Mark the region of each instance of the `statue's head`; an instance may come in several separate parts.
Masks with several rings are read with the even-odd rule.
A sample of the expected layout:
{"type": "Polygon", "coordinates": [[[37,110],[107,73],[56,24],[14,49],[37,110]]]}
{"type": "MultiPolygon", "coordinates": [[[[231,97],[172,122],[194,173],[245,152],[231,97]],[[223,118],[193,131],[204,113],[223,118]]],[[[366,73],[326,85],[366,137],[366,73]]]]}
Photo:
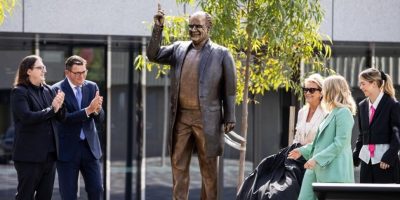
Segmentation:
{"type": "Polygon", "coordinates": [[[207,13],[202,11],[200,11],[193,13],[189,18],[189,34],[193,43],[196,45],[201,43],[209,38],[209,33],[212,27],[212,20],[211,16],[207,13]]]}

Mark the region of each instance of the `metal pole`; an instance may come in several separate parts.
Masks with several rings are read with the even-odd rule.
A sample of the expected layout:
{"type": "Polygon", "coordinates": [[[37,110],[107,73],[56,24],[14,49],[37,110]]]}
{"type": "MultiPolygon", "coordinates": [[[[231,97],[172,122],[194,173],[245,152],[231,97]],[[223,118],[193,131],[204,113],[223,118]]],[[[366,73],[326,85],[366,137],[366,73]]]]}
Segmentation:
{"type": "Polygon", "coordinates": [[[111,136],[111,93],[112,95],[111,90],[111,74],[112,56],[111,43],[112,41],[111,36],[107,36],[107,74],[106,81],[107,95],[107,99],[106,130],[106,140],[105,144],[104,165],[103,173],[105,173],[104,178],[104,199],[106,200],[110,200],[110,168],[111,136]]]}
{"type": "MultiPolygon", "coordinates": [[[[137,176],[137,184],[136,190],[137,192],[136,199],[141,200],[145,200],[145,190],[146,182],[145,184],[146,162],[146,158],[145,160],[146,154],[146,68],[144,67],[141,71],[141,75],[139,79],[140,86],[138,88],[138,107],[137,116],[139,120],[138,129],[138,143],[139,147],[138,151],[137,168],[138,169],[137,176]]],[[[145,56],[146,54],[146,39],[144,36],[142,39],[142,55],[145,56]]]]}
{"type": "Polygon", "coordinates": [[[39,50],[40,46],[39,42],[40,38],[39,34],[35,34],[35,54],[36,56],[40,56],[40,48],[39,50]]]}
{"type": "Polygon", "coordinates": [[[137,127],[136,131],[137,135],[136,134],[137,148],[137,152],[136,167],[137,171],[136,178],[136,199],[139,200],[141,199],[141,176],[142,172],[141,168],[142,158],[142,145],[143,141],[142,137],[143,131],[142,132],[143,127],[142,108],[142,95],[141,86],[142,82],[141,80],[141,76],[138,76],[138,82],[136,90],[136,111],[137,127]]]}
{"type": "Polygon", "coordinates": [[[368,67],[376,68],[377,67],[376,64],[375,48],[375,43],[370,43],[369,47],[371,52],[371,59],[370,57],[371,61],[371,66],[368,67]]]}
{"type": "Polygon", "coordinates": [[[295,127],[295,106],[290,106],[289,109],[289,125],[288,140],[288,144],[289,146],[292,145],[294,137],[295,127]]]}
{"type": "Polygon", "coordinates": [[[218,173],[218,180],[217,178],[218,186],[218,194],[217,199],[219,200],[223,200],[224,182],[224,161],[223,154],[222,156],[218,156],[218,167],[217,165],[218,173]]]}
{"type": "Polygon", "coordinates": [[[134,87],[134,79],[133,75],[134,71],[133,60],[133,50],[131,46],[130,49],[128,76],[128,105],[127,109],[128,113],[127,120],[127,149],[126,166],[125,189],[125,200],[131,200],[132,198],[132,179],[133,173],[132,169],[133,165],[133,118],[134,107],[133,109],[134,97],[133,93],[134,87]]]}
{"type": "MultiPolygon", "coordinates": [[[[146,111],[147,113],[146,104],[146,84],[147,86],[146,79],[147,79],[146,74],[146,69],[143,69],[141,74],[142,78],[142,95],[143,115],[143,154],[141,166],[142,171],[141,178],[141,189],[142,193],[141,200],[145,200],[145,190],[146,184],[145,180],[146,168],[146,111]]],[[[146,50],[147,46],[146,45],[146,37],[142,37],[142,54],[146,56],[146,50]]]]}
{"type": "Polygon", "coordinates": [[[164,86],[164,115],[163,132],[163,136],[162,153],[161,162],[162,160],[161,166],[164,167],[165,165],[166,149],[167,143],[168,125],[168,87],[169,81],[168,76],[164,76],[164,81],[165,79],[164,86]]]}

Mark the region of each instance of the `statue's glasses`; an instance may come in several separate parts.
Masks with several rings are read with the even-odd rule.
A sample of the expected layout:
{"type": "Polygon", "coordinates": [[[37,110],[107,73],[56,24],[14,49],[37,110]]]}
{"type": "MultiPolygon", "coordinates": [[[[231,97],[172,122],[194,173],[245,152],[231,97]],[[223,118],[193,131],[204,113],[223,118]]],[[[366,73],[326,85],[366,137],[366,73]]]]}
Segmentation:
{"type": "Polygon", "coordinates": [[[199,29],[203,29],[204,27],[204,25],[196,24],[189,24],[188,26],[190,30],[194,30],[194,29],[198,30],[199,29]]]}

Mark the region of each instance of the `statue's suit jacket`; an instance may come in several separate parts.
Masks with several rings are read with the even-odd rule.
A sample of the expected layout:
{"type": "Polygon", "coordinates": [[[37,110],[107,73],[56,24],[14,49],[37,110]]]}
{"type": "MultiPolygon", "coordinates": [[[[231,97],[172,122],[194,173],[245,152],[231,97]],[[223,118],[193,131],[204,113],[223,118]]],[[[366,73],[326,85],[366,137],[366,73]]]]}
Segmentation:
{"type": "MultiPolygon", "coordinates": [[[[235,115],[236,76],[236,71],[233,58],[227,49],[208,40],[201,51],[201,56],[199,66],[199,73],[198,93],[200,108],[202,114],[203,130],[205,135],[207,156],[212,157],[221,155],[223,151],[224,142],[223,123],[230,122],[236,122],[235,115]]],[[[147,56],[150,61],[162,64],[166,64],[171,66],[170,77],[171,75],[171,102],[170,135],[170,145],[172,141],[173,131],[178,110],[178,106],[180,82],[182,68],[187,52],[192,46],[191,41],[181,42],[176,42],[170,45],[160,47],[162,27],[155,26],[153,30],[153,35],[150,41],[147,51],[147,56]]]]}

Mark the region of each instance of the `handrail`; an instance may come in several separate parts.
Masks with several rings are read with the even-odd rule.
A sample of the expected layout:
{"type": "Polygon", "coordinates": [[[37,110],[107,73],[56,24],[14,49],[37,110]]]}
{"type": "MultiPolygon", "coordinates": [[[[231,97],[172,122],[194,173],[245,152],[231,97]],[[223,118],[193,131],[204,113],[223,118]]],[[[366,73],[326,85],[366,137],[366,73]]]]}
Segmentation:
{"type": "Polygon", "coordinates": [[[233,131],[227,132],[224,136],[225,143],[229,146],[240,151],[245,151],[246,149],[246,147],[244,145],[242,148],[242,144],[246,142],[246,140],[244,138],[233,131]],[[235,139],[237,140],[239,141],[235,141],[235,139]]]}
{"type": "MultiPolygon", "coordinates": [[[[246,141],[247,140],[233,131],[231,131],[229,132],[224,134],[224,140],[227,145],[237,150],[241,151],[241,152],[246,150],[246,144],[245,146],[246,141]]],[[[220,200],[224,199],[223,198],[224,178],[223,179],[224,175],[224,164],[223,160],[224,160],[223,156],[221,156],[218,162],[219,162],[218,169],[218,178],[218,195],[217,199],[220,200]]]]}

